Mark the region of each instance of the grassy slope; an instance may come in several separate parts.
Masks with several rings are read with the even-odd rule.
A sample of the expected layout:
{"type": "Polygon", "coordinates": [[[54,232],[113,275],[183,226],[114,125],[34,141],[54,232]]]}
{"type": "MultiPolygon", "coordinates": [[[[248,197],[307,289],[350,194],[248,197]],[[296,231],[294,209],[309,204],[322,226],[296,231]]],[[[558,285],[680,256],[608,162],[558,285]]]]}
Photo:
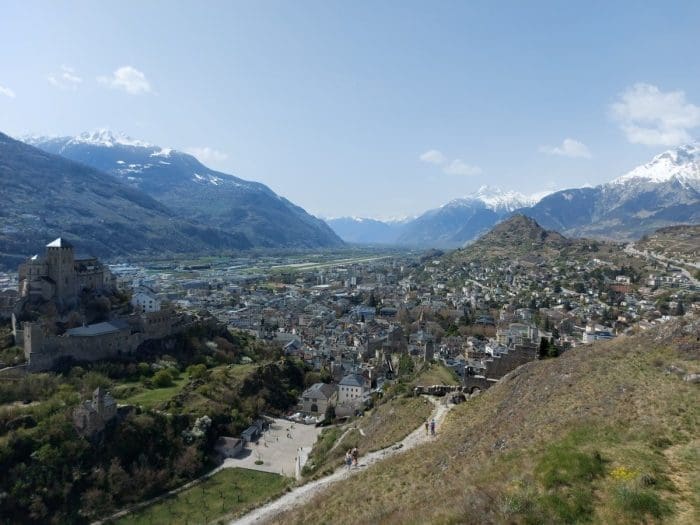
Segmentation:
{"type": "Polygon", "coordinates": [[[346,427],[334,427],[327,429],[319,437],[310,457],[308,467],[305,471],[311,476],[319,473],[326,474],[331,472],[343,463],[344,456],[347,450],[357,446],[361,455],[387,447],[399,441],[416,429],[431,413],[434,405],[424,398],[411,398],[401,397],[390,400],[378,406],[346,427]],[[362,429],[364,436],[357,430],[351,430],[345,434],[342,440],[335,448],[331,450],[337,439],[341,437],[348,428],[362,429]]]}
{"type": "Polygon", "coordinates": [[[694,371],[700,370],[700,322],[696,319],[683,329],[672,325],[631,338],[623,338],[591,348],[574,349],[558,359],[526,364],[481,396],[452,409],[437,440],[387,460],[354,477],[334,485],[308,505],[277,517],[277,523],[557,523],[589,521],[595,523],[638,523],[643,522],[700,523],[700,385],[685,382],[665,369],[672,364],[694,371]]]}
{"type": "Polygon", "coordinates": [[[119,525],[141,524],[156,525],[173,525],[189,523],[206,523],[213,520],[224,520],[223,516],[230,518],[240,513],[282,493],[290,485],[291,480],[276,474],[236,468],[223,470],[202,483],[137,512],[128,515],[115,522],[119,525]]]}
{"type": "Polygon", "coordinates": [[[173,385],[169,387],[157,388],[141,388],[138,393],[131,395],[125,399],[119,399],[120,403],[139,405],[149,409],[156,408],[176,395],[181,392],[184,386],[189,383],[189,375],[183,372],[179,377],[173,380],[173,385]]]}
{"type": "Polygon", "coordinates": [[[449,385],[458,385],[459,383],[458,379],[455,373],[440,364],[433,363],[425,365],[416,378],[410,384],[411,390],[416,386],[449,385]]]}
{"type": "MultiPolygon", "coordinates": [[[[424,398],[390,397],[359,419],[341,427],[332,427],[325,430],[318,438],[304,472],[307,477],[317,477],[323,474],[328,474],[343,463],[344,455],[347,450],[356,447],[363,454],[387,447],[403,439],[428,418],[434,406],[424,398]],[[359,429],[365,433],[364,437],[359,429]],[[340,442],[335,444],[341,438],[340,442]]],[[[416,377],[409,383],[408,393],[417,385],[429,386],[439,384],[458,385],[455,374],[443,366],[436,364],[425,365],[425,366],[416,372],[416,377]]]]}

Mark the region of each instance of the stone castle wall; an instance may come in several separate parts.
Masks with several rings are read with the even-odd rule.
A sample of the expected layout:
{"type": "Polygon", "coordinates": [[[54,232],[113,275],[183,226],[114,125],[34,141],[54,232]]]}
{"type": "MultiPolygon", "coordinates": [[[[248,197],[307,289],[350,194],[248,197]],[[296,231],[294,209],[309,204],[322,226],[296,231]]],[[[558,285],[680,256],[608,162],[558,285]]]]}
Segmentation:
{"type": "Polygon", "coordinates": [[[125,357],[134,354],[143,342],[153,339],[160,339],[180,332],[187,327],[187,323],[179,322],[170,310],[129,317],[127,326],[117,331],[93,336],[55,335],[45,333],[44,327],[38,323],[23,323],[24,352],[28,362],[30,371],[39,371],[48,370],[55,366],[60,358],[70,358],[80,361],[95,361],[119,357],[125,357]]]}

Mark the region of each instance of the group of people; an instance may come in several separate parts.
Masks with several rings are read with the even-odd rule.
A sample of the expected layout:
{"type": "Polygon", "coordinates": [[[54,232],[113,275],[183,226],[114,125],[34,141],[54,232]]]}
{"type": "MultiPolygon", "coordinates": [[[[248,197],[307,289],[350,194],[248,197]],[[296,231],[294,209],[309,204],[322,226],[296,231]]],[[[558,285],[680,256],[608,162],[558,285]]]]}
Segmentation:
{"type": "Polygon", "coordinates": [[[435,436],[435,427],[436,425],[435,420],[434,418],[429,421],[425,421],[425,427],[426,435],[431,434],[429,435],[435,436]]]}
{"type": "Polygon", "coordinates": [[[345,462],[347,466],[348,470],[353,466],[357,467],[358,461],[358,448],[349,449],[346,453],[345,458],[345,462]]]}

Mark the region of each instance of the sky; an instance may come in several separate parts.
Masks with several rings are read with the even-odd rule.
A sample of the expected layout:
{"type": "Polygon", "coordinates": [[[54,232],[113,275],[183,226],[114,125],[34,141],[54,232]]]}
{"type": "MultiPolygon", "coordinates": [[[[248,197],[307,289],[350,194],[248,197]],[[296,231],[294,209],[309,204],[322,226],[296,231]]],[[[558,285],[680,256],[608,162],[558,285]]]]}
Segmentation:
{"type": "Polygon", "coordinates": [[[2,0],[0,8],[0,131],[16,137],[29,134],[68,135],[105,128],[165,147],[191,152],[211,168],[263,183],[310,212],[323,217],[355,216],[386,219],[412,216],[489,185],[526,194],[607,182],[650,160],[653,155],[700,136],[700,2],[561,1],[557,2],[441,1],[221,1],[78,2],[2,0]]]}

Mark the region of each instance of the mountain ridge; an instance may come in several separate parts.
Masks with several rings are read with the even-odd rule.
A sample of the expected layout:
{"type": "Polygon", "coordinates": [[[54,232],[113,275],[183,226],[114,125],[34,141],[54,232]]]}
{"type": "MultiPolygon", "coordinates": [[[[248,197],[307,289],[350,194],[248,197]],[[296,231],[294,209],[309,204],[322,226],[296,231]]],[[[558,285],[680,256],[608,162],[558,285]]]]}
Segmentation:
{"type": "Polygon", "coordinates": [[[147,194],[172,210],[175,214],[188,217],[204,225],[248,238],[252,246],[266,248],[316,248],[341,246],[343,242],[323,221],[307,213],[300,207],[275,193],[265,185],[208,168],[192,155],[169,148],[165,148],[103,130],[92,133],[83,133],[77,137],[27,138],[28,142],[44,150],[96,168],[147,194]]]}
{"type": "Polygon", "coordinates": [[[225,235],[219,230],[179,218],[166,206],[152,198],[91,167],[45,152],[0,133],[0,182],[3,186],[3,205],[0,211],[4,223],[0,232],[0,262],[12,265],[37,252],[50,240],[57,237],[64,237],[97,256],[204,251],[215,249],[247,249],[252,245],[243,234],[225,235]]]}
{"type": "MultiPolygon", "coordinates": [[[[696,141],[658,154],[646,163],[609,182],[593,187],[570,188],[528,196],[516,192],[483,186],[471,195],[452,200],[437,208],[428,210],[395,230],[395,243],[408,246],[451,248],[464,246],[513,213],[525,214],[537,220],[544,228],[556,230],[570,237],[588,237],[603,240],[626,241],[634,240],[665,226],[700,223],[700,142],[696,141]]],[[[350,224],[344,224],[341,233],[351,240],[356,233],[350,224]]],[[[363,242],[372,242],[370,236],[364,235],[363,242]]]]}

